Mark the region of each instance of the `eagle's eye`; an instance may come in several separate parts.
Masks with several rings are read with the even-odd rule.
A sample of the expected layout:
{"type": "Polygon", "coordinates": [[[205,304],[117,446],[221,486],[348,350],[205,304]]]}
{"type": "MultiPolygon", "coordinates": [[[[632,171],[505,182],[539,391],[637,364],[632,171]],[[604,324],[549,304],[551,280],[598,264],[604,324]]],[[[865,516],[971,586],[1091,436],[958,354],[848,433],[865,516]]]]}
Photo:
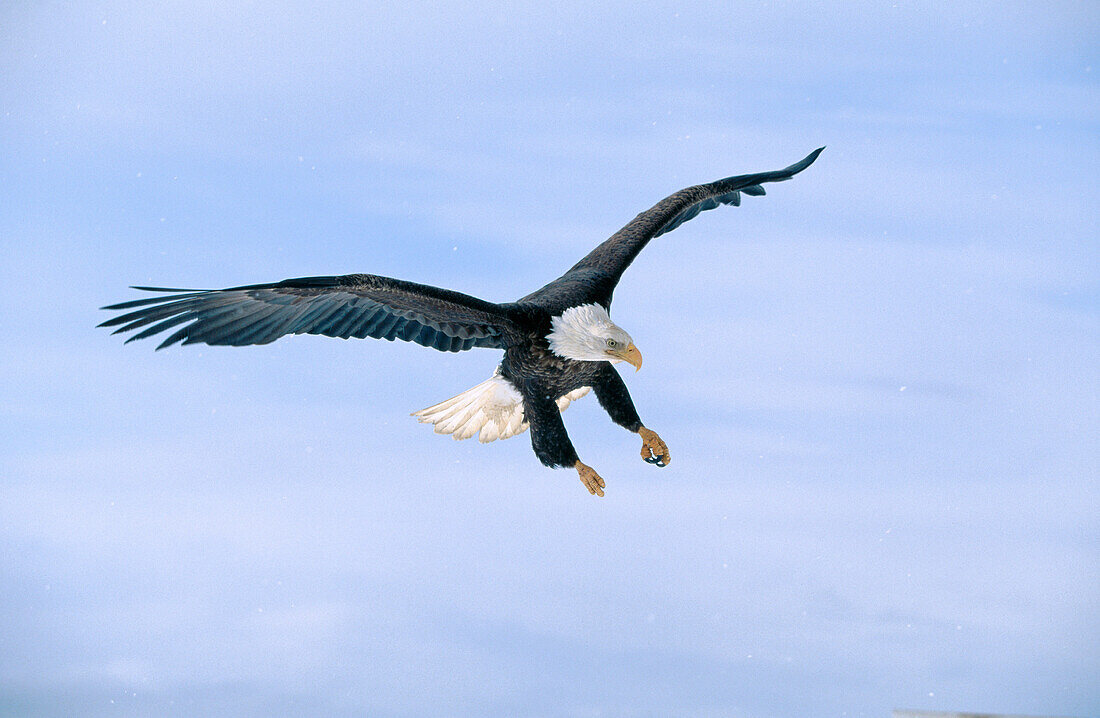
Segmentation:
{"type": "Polygon", "coordinates": [[[606,343],[608,348],[614,348],[619,344],[613,339],[608,339],[606,343]]]}

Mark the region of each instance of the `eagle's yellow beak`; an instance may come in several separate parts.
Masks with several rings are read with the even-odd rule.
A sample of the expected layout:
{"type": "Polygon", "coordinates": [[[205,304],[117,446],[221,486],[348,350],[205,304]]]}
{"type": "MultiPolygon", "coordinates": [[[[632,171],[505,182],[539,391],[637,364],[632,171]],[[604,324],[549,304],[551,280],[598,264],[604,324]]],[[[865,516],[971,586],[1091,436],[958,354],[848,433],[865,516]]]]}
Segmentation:
{"type": "Polygon", "coordinates": [[[642,355],[635,345],[631,342],[625,349],[617,351],[609,351],[608,353],[616,358],[626,362],[634,366],[636,371],[640,370],[642,363],[642,355]]]}

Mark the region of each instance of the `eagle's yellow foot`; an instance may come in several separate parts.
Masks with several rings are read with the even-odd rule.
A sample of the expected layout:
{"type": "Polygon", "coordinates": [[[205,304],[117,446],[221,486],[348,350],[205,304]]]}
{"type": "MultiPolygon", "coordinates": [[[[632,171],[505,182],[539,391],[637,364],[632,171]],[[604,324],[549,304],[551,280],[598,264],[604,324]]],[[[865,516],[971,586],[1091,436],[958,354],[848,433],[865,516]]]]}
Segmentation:
{"type": "Polygon", "coordinates": [[[670,462],[670,455],[666,444],[655,432],[647,428],[641,427],[638,432],[644,442],[641,451],[641,456],[646,462],[654,464],[659,467],[667,466],[670,462]]]}
{"type": "Polygon", "coordinates": [[[575,465],[577,471],[580,479],[590,493],[602,497],[604,493],[605,482],[592,467],[587,466],[578,460],[575,465]]]}

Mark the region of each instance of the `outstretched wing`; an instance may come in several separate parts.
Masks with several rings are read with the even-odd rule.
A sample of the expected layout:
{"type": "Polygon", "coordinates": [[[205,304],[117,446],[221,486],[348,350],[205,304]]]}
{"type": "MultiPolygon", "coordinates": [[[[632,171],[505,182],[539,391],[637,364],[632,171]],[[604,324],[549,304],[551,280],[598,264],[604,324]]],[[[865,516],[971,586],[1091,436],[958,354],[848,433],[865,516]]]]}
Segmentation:
{"type": "Polygon", "coordinates": [[[814,162],[824,147],[814,151],[797,163],[778,171],[736,176],[684,189],[666,198],[647,211],[641,213],[611,237],[598,246],[563,275],[520,301],[555,305],[597,302],[609,307],[613,291],[624,271],[650,240],[674,229],[702,212],[724,204],[739,206],[742,194],[756,196],[766,194],[761,184],[788,180],[814,162]]]}
{"type": "Polygon", "coordinates": [[[357,274],[340,276],[310,277],[218,290],[194,290],[134,287],[145,291],[168,292],[167,296],[142,299],[102,307],[107,310],[133,310],[103,322],[100,326],[118,326],[114,334],[147,327],[127,340],[143,339],[185,323],[158,346],[158,350],[178,342],[237,346],[268,343],[287,334],[314,334],[343,338],[373,338],[410,341],[443,351],[461,351],[476,347],[503,348],[517,329],[499,305],[453,291],[375,275],[357,274]]]}

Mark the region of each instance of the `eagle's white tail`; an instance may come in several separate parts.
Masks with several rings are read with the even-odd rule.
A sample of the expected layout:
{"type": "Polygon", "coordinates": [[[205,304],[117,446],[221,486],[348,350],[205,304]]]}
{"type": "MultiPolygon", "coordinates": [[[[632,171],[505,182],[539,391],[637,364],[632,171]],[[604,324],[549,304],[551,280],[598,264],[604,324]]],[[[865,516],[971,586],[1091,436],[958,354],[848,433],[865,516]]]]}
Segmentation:
{"type": "MultiPolygon", "coordinates": [[[[450,399],[412,414],[420,422],[433,424],[436,433],[452,435],[455,440],[465,440],[479,433],[479,441],[486,443],[499,439],[507,439],[522,433],[528,429],[528,423],[523,420],[523,402],[521,394],[501,375],[498,369],[491,378],[450,399]]],[[[590,387],[581,387],[557,399],[559,410],[564,411],[570,403],[584,396],[590,391],[590,387]]]]}

